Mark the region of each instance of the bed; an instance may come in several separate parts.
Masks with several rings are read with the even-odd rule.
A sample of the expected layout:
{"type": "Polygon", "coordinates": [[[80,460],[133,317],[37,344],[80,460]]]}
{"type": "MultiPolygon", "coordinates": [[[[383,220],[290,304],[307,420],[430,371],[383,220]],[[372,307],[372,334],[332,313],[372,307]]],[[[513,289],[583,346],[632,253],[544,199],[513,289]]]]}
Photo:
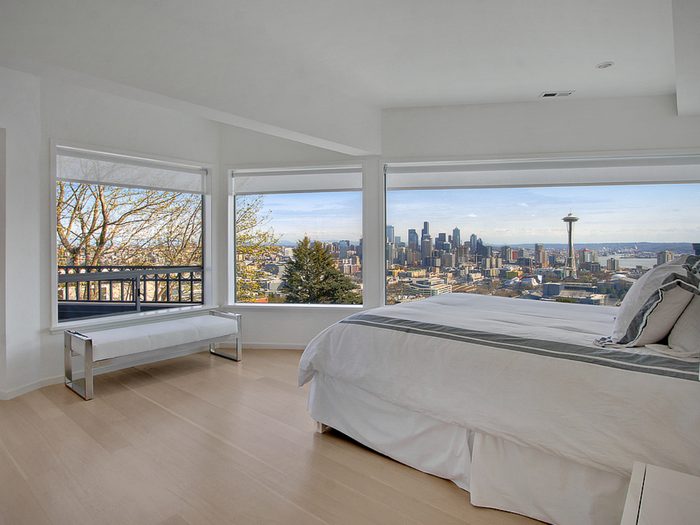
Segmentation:
{"type": "Polygon", "coordinates": [[[463,294],[445,294],[410,303],[381,307],[355,314],[324,330],[308,345],[299,364],[299,385],[311,382],[308,408],[313,419],[411,467],[451,480],[470,493],[472,504],[519,513],[545,522],[561,524],[619,524],[633,463],[639,461],[700,476],[700,386],[696,351],[700,337],[700,296],[697,275],[700,258],[685,256],[664,269],[650,271],[632,287],[620,308],[463,294]]]}

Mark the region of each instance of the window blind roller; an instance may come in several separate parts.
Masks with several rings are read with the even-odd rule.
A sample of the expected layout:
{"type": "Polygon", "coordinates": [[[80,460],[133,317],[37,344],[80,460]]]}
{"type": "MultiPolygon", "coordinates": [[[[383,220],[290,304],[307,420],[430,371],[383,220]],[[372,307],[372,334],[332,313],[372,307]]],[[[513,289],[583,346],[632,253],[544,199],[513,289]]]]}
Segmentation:
{"type": "Polygon", "coordinates": [[[456,189],[466,188],[538,186],[591,185],[655,183],[677,183],[700,182],[700,155],[671,156],[556,160],[504,161],[461,163],[407,164],[385,164],[386,190],[456,189]]]}
{"type": "Polygon", "coordinates": [[[57,179],[61,181],[103,185],[174,191],[196,194],[204,194],[207,170],[200,167],[181,164],[174,164],[143,158],[108,153],[65,146],[57,146],[57,179]]]}
{"type": "Polygon", "coordinates": [[[362,191],[362,166],[347,166],[347,167],[259,170],[236,170],[232,171],[235,195],[245,195],[283,193],[301,193],[339,191],[362,191]]]}

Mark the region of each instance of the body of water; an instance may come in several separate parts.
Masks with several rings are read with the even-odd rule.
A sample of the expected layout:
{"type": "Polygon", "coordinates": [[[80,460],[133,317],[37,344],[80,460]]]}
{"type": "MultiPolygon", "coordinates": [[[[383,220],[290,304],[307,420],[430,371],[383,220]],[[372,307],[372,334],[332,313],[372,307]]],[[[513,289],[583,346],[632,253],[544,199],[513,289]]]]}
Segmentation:
{"type": "Polygon", "coordinates": [[[657,262],[657,258],[628,258],[616,256],[608,257],[609,258],[614,258],[619,260],[620,264],[620,268],[635,268],[638,266],[645,268],[652,268],[657,262]]]}

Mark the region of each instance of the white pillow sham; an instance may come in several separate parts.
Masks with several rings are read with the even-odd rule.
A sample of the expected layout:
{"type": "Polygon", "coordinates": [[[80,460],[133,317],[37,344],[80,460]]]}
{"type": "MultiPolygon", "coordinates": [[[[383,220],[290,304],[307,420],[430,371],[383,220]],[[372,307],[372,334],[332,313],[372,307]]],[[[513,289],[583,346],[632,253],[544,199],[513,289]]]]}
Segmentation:
{"type": "Polygon", "coordinates": [[[613,342],[630,346],[641,346],[658,342],[667,336],[695,293],[700,294],[698,278],[692,270],[697,267],[700,257],[686,254],[650,270],[641,277],[630,289],[624,299],[616,318],[611,338],[613,342]]]}
{"type": "Polygon", "coordinates": [[[668,344],[670,350],[667,354],[679,357],[689,357],[700,358],[700,296],[695,296],[690,302],[676,322],[669,335],[668,344]]]}

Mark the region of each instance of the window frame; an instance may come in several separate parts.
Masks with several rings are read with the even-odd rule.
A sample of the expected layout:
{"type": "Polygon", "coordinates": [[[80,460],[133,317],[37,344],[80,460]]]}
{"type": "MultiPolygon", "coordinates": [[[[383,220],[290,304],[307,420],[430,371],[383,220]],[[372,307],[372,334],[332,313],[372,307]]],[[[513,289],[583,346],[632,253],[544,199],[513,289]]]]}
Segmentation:
{"type": "Polygon", "coordinates": [[[51,261],[51,332],[56,332],[71,328],[89,327],[94,328],[128,325],[143,318],[163,318],[174,317],[194,311],[205,310],[213,308],[212,233],[212,175],[214,166],[210,164],[175,158],[140,153],[63,140],[50,139],[50,208],[51,212],[50,239],[51,261]],[[119,157],[135,160],[131,164],[159,167],[169,167],[174,170],[182,168],[190,172],[200,169],[203,173],[202,210],[202,304],[148,311],[124,313],[81,319],[58,321],[58,302],[56,296],[58,285],[58,273],[57,234],[58,220],[56,212],[57,201],[56,188],[58,180],[58,159],[60,148],[71,148],[94,152],[98,156],[113,157],[113,161],[119,163],[119,157]]]}
{"type": "MultiPolygon", "coordinates": [[[[510,156],[462,159],[382,159],[384,194],[384,211],[382,228],[386,229],[388,222],[388,192],[410,188],[397,186],[390,188],[389,175],[404,172],[410,174],[468,173],[459,189],[486,189],[550,187],[575,187],[667,184],[700,184],[700,150],[661,150],[649,151],[644,154],[637,152],[611,152],[605,155],[591,153],[532,156],[510,156]],[[578,170],[592,168],[615,169],[630,169],[630,174],[612,179],[602,171],[604,176],[583,181],[575,177],[578,170]],[[696,171],[691,177],[683,174],[668,179],[652,171],[661,166],[692,166],[696,171]],[[571,171],[562,178],[551,178],[552,173],[562,173],[562,169],[571,171]],[[491,177],[483,177],[486,172],[491,177]]],[[[387,276],[386,271],[382,278],[384,292],[382,305],[387,305],[387,276]]],[[[412,189],[448,189],[448,185],[438,186],[427,184],[412,189]]],[[[383,263],[386,268],[387,260],[384,254],[383,263]]]]}
{"type": "Polygon", "coordinates": [[[239,308],[259,308],[270,310],[275,308],[296,309],[312,308],[341,309],[359,309],[366,308],[368,304],[364,292],[364,286],[367,276],[367,267],[364,249],[367,230],[366,211],[366,193],[367,163],[366,159],[354,159],[350,162],[343,161],[312,163],[254,164],[230,166],[226,168],[228,183],[228,288],[227,292],[229,304],[239,308]],[[347,170],[361,174],[360,188],[356,190],[331,189],[327,190],[310,189],[306,191],[302,190],[271,192],[261,194],[277,194],[333,192],[344,191],[359,191],[361,195],[361,207],[360,211],[361,225],[361,238],[363,242],[362,270],[363,298],[362,304],[273,303],[237,302],[236,292],[237,288],[236,277],[236,232],[235,222],[236,216],[234,178],[236,172],[242,173],[267,172],[271,177],[275,173],[281,174],[288,173],[322,172],[324,170],[332,171],[347,170]]]}

